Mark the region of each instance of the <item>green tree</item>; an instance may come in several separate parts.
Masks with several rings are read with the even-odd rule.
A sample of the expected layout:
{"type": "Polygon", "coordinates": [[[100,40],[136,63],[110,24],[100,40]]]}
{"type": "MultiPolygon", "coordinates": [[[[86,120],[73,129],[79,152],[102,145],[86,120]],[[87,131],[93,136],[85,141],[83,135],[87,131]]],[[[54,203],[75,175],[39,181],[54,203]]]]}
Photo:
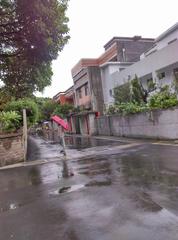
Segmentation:
{"type": "Polygon", "coordinates": [[[67,5],[68,1],[66,0],[19,0],[1,0],[0,7],[0,66],[1,64],[0,77],[6,87],[17,98],[21,98],[25,96],[31,96],[35,90],[42,91],[46,86],[50,85],[52,73],[51,64],[52,60],[56,59],[59,53],[63,48],[69,39],[68,32],[69,30],[67,25],[68,19],[66,16],[67,5]]]}
{"type": "Polygon", "coordinates": [[[132,88],[131,94],[132,98],[131,96],[133,102],[141,103],[145,102],[143,103],[147,103],[148,91],[144,89],[140,81],[136,75],[135,74],[135,78],[131,81],[131,90],[132,88]]]}
{"type": "Polygon", "coordinates": [[[41,109],[41,120],[50,120],[51,117],[53,113],[58,106],[59,104],[55,102],[51,99],[48,99],[45,101],[44,102],[41,109]]]}
{"type": "Polygon", "coordinates": [[[8,95],[8,93],[5,88],[6,87],[1,87],[0,90],[0,111],[3,111],[5,106],[7,103],[8,102],[12,100],[13,99],[9,93],[8,95]]]}
{"type": "Polygon", "coordinates": [[[114,88],[114,96],[115,102],[116,104],[129,102],[131,99],[130,83],[128,82],[120,86],[114,88]]]}
{"type": "Polygon", "coordinates": [[[73,105],[69,104],[64,104],[62,105],[58,105],[55,109],[53,113],[53,115],[57,115],[63,118],[66,118],[69,113],[74,111],[75,110],[73,105]]]}

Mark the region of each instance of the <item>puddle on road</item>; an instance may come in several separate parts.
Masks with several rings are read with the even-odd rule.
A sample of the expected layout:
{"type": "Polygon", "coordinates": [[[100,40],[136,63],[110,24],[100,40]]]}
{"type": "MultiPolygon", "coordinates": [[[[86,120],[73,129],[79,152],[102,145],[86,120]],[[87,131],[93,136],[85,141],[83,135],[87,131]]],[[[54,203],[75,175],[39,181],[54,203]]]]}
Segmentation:
{"type": "Polygon", "coordinates": [[[87,148],[97,147],[106,146],[115,146],[127,144],[125,142],[110,140],[103,139],[99,139],[87,137],[80,137],[70,136],[66,136],[65,138],[66,146],[71,149],[75,149],[80,150],[87,148]]]}
{"type": "Polygon", "coordinates": [[[74,192],[87,187],[95,187],[110,186],[112,184],[112,180],[111,179],[107,179],[105,180],[97,180],[99,181],[95,180],[89,181],[88,183],[84,184],[78,184],[70,186],[66,186],[54,191],[49,194],[51,195],[59,195],[65,193],[69,193],[74,192]]]}
{"type": "Polygon", "coordinates": [[[0,209],[0,213],[10,211],[15,210],[21,207],[23,205],[16,203],[10,203],[9,205],[1,207],[0,209]]]}
{"type": "Polygon", "coordinates": [[[50,195],[59,195],[63,193],[68,193],[76,191],[81,189],[85,187],[86,186],[82,184],[78,184],[76,185],[63,187],[58,190],[51,192],[50,195]]]}

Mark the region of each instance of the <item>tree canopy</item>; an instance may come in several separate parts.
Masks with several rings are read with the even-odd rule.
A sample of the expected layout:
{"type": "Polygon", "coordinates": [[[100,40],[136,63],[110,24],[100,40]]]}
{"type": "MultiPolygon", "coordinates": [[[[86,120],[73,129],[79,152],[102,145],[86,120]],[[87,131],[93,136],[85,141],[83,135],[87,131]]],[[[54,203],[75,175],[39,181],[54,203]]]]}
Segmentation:
{"type": "Polygon", "coordinates": [[[0,5],[0,78],[5,85],[6,90],[17,98],[21,98],[25,96],[30,96],[35,91],[43,91],[46,86],[50,85],[52,74],[51,64],[53,60],[57,58],[59,52],[63,49],[69,38],[68,32],[69,30],[67,25],[68,21],[66,14],[68,0],[1,0],[0,5]]]}

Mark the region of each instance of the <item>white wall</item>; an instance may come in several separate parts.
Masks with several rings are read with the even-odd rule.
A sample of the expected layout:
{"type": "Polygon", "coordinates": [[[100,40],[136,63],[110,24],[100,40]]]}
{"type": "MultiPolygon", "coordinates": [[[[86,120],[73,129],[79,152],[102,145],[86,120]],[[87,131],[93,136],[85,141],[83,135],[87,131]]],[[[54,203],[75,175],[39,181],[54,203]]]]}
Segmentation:
{"type": "Polygon", "coordinates": [[[101,66],[101,73],[102,83],[103,93],[104,103],[105,105],[109,105],[113,103],[114,102],[114,98],[110,95],[110,91],[111,89],[113,94],[113,90],[118,84],[117,79],[116,81],[113,77],[113,74],[117,72],[119,73],[120,72],[120,68],[125,68],[132,64],[130,63],[125,63],[113,62],[109,62],[103,66],[101,66]]]}
{"type": "MultiPolygon", "coordinates": [[[[173,43],[162,49],[137,62],[120,72],[118,71],[115,72],[107,79],[108,85],[117,86],[121,85],[127,81],[128,81],[128,78],[133,79],[135,75],[136,74],[139,78],[143,78],[144,80],[144,76],[152,74],[154,79],[158,70],[161,71],[165,71],[166,73],[166,78],[162,81],[165,81],[165,84],[171,84],[173,79],[173,72],[172,74],[173,69],[176,65],[176,63],[178,67],[178,40],[173,43]]],[[[106,105],[109,102],[105,102],[106,105]]]]}
{"type": "Polygon", "coordinates": [[[150,49],[151,50],[147,51],[140,56],[140,59],[142,59],[146,57],[150,54],[155,50],[158,51],[163,48],[166,47],[167,47],[168,44],[172,41],[176,39],[178,39],[178,29],[177,29],[162,39],[160,41],[158,36],[158,40],[156,40],[155,45],[155,46],[150,49]]]}

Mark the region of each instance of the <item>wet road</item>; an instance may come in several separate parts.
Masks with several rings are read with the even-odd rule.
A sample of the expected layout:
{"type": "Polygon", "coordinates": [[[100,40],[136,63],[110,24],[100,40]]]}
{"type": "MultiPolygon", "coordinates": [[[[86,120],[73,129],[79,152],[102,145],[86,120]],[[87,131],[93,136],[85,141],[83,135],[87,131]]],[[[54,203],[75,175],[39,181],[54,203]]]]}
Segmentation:
{"type": "Polygon", "coordinates": [[[141,143],[136,146],[128,146],[128,148],[123,148],[121,143],[119,152],[114,154],[108,147],[108,152],[104,154],[100,153],[89,157],[78,158],[39,165],[3,170],[0,171],[0,240],[6,240],[10,239],[21,240],[57,240],[61,239],[68,240],[119,240],[178,240],[178,146],[159,145],[148,143],[141,143]]]}

